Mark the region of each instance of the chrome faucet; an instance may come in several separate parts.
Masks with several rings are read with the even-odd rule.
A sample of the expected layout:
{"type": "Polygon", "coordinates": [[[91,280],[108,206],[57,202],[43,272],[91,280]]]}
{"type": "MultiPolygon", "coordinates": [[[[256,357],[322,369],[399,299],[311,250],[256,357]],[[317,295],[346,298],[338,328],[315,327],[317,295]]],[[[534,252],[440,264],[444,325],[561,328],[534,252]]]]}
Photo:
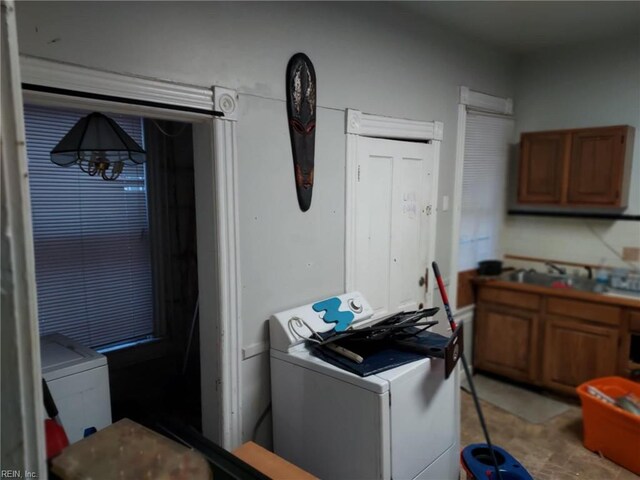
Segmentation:
{"type": "Polygon", "coordinates": [[[545,262],[545,265],[551,270],[553,270],[557,272],[561,275],[566,275],[567,271],[566,268],[560,267],[551,262],[545,262]]]}

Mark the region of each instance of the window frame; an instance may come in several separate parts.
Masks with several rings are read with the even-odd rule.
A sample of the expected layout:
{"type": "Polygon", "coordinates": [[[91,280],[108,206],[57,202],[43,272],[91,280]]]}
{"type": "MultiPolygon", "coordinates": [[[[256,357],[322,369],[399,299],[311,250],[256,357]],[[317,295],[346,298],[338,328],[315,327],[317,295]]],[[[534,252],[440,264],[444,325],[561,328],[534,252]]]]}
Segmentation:
{"type": "MultiPolygon", "coordinates": [[[[30,195],[32,207],[32,219],[34,213],[54,215],[57,219],[61,214],[75,234],[68,239],[85,245],[92,235],[104,235],[104,229],[94,219],[85,219],[80,210],[73,206],[65,206],[77,194],[82,201],[90,200],[92,195],[105,195],[128,211],[130,206],[141,208],[144,201],[144,218],[127,217],[121,220],[118,215],[108,214],[109,224],[115,220],[117,225],[124,227],[128,226],[139,228],[143,222],[147,237],[146,244],[140,252],[143,256],[135,255],[133,264],[126,258],[121,260],[123,281],[127,283],[127,276],[133,272],[137,287],[141,286],[140,281],[144,282],[144,289],[149,288],[151,292],[151,298],[137,324],[141,327],[145,325],[151,328],[151,332],[137,335],[132,335],[126,338],[110,339],[107,331],[96,336],[89,334],[91,338],[79,338],[70,333],[65,332],[63,328],[91,329],[92,322],[77,310],[91,311],[92,307],[90,300],[84,295],[74,295],[75,312],[70,312],[72,321],[60,317],[59,305],[39,304],[53,313],[53,325],[49,325],[47,329],[52,333],[51,327],[60,333],[64,333],[85,345],[98,351],[110,351],[157,339],[160,325],[157,316],[157,295],[163,293],[154,291],[154,278],[156,274],[153,262],[152,251],[153,247],[151,239],[149,197],[146,165],[137,166],[136,170],[144,175],[144,194],[131,200],[125,199],[127,194],[119,193],[118,186],[124,188],[123,182],[118,180],[104,184],[102,179],[86,177],[75,164],[65,170],[50,163],[49,157],[45,158],[41,148],[51,141],[47,129],[61,129],[55,125],[57,119],[64,123],[73,124],[75,115],[79,119],[92,110],[36,105],[25,101],[24,108],[25,126],[31,126],[26,131],[27,155],[29,145],[35,148],[28,162],[30,169],[30,195]],[[50,196],[48,192],[49,184],[58,178],[72,189],[60,194],[62,205],[58,208],[51,208],[47,200],[50,196]],[[35,133],[39,137],[29,137],[30,133],[35,133]],[[144,266],[144,271],[140,274],[139,266],[144,266]],[[44,192],[38,191],[38,187],[42,187],[44,192]],[[41,184],[43,180],[49,182],[41,184]]],[[[34,222],[33,234],[34,246],[52,244],[55,250],[59,251],[61,247],[55,239],[60,230],[52,223],[49,216],[34,222]]],[[[58,288],[51,283],[51,268],[57,268],[40,256],[40,263],[36,257],[35,267],[37,276],[40,264],[41,285],[40,294],[49,295],[58,288]]],[[[95,266],[90,257],[81,256],[75,268],[71,266],[64,273],[76,277],[96,273],[99,279],[104,269],[95,266]]],[[[115,116],[116,121],[122,120],[132,128],[136,128],[139,136],[138,140],[144,147],[144,118],[136,115],[121,115],[122,119],[115,116]],[[132,125],[139,122],[138,126],[132,125]]],[[[104,326],[110,325],[127,333],[126,324],[119,323],[116,317],[110,317],[104,326]]],[[[121,272],[110,265],[105,269],[108,276],[121,272]]],[[[99,310],[93,310],[98,315],[104,315],[106,306],[102,305],[99,310]]],[[[135,298],[132,307],[142,307],[145,303],[139,303],[135,298]]],[[[123,304],[122,314],[133,311],[123,304]]],[[[43,327],[41,313],[38,320],[40,332],[43,327]]],[[[69,234],[70,230],[62,230],[63,235],[69,234]]],[[[130,241],[132,233],[125,235],[130,241]]],[[[61,131],[60,136],[64,135],[65,127],[61,131]]],[[[38,254],[38,248],[34,248],[34,253],[38,254]]],[[[122,175],[126,175],[126,168],[122,175]]]]}
{"type": "Polygon", "coordinates": [[[459,241],[460,235],[463,175],[466,129],[466,119],[468,109],[477,110],[512,116],[514,112],[514,106],[512,98],[495,96],[472,90],[466,86],[460,86],[457,122],[456,151],[454,174],[454,183],[452,207],[453,211],[451,239],[453,239],[450,256],[450,265],[448,281],[449,287],[448,292],[451,308],[454,314],[458,311],[457,302],[459,277],[458,272],[459,241]]]}

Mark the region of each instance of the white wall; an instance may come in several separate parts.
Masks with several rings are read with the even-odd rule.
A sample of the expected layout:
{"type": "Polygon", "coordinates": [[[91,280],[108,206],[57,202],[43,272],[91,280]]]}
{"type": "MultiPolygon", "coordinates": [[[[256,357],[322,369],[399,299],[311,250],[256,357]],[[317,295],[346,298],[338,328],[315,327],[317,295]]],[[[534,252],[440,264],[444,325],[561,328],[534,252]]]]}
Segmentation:
{"type": "MultiPolygon", "coordinates": [[[[287,2],[283,3],[179,3],[22,2],[17,6],[21,53],[94,67],[204,86],[219,85],[238,89],[241,94],[238,126],[240,251],[243,344],[247,346],[266,341],[266,321],[269,314],[344,290],[344,215],[345,180],[344,111],[347,106],[370,113],[444,122],[439,185],[440,194],[452,197],[453,187],[458,91],[460,85],[506,97],[513,96],[513,59],[453,34],[388,4],[287,2]],[[311,209],[305,214],[297,208],[284,102],[284,72],[289,57],[297,51],[303,51],[314,61],[318,84],[318,114],[315,187],[311,209]]],[[[268,355],[262,354],[243,362],[244,437],[248,439],[258,416],[269,400],[268,355]]],[[[436,256],[445,275],[449,270],[451,238],[451,210],[438,213],[436,256]]],[[[260,442],[270,443],[268,427],[261,430],[260,442]]]]}
{"type": "MultiPolygon", "coordinates": [[[[625,214],[640,215],[640,31],[614,39],[543,50],[524,56],[518,66],[515,109],[518,133],[529,131],[627,124],[636,128],[629,203],[625,214]]],[[[640,246],[640,221],[610,221],[536,217],[508,216],[503,237],[504,253],[596,264],[604,258],[608,266],[622,266],[626,265],[602,242],[601,237],[620,254],[623,246],[640,246]]]]}

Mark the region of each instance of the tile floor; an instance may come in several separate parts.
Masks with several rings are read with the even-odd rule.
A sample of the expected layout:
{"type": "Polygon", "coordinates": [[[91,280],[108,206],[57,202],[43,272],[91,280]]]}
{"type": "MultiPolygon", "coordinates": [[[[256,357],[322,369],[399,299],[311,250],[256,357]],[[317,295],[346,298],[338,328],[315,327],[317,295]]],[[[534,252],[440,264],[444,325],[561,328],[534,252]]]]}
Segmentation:
{"type": "MultiPolygon", "coordinates": [[[[582,446],[582,419],[579,405],[572,405],[568,411],[542,424],[531,424],[505,411],[486,402],[481,403],[493,443],[506,449],[524,466],[536,480],[628,480],[640,478],[629,471],[600,456],[589,451],[582,446]]],[[[483,437],[470,394],[461,390],[461,445],[484,442],[483,437]]]]}

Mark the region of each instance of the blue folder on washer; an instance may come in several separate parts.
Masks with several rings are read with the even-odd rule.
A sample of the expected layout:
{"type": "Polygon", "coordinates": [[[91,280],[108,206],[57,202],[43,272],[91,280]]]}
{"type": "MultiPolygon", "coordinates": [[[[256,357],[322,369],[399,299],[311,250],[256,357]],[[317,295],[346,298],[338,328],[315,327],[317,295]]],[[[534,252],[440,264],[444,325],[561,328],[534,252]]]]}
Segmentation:
{"type": "Polygon", "coordinates": [[[371,341],[345,340],[337,341],[336,344],[350,351],[359,355],[363,358],[363,363],[358,363],[332,350],[321,346],[311,349],[315,355],[333,365],[363,377],[378,373],[406,364],[428,357],[435,357],[440,358],[444,357],[444,351],[450,338],[431,332],[425,332],[400,340],[379,340],[371,341]]]}
{"type": "Polygon", "coordinates": [[[405,351],[389,346],[367,356],[363,356],[363,363],[358,363],[343,356],[331,350],[320,347],[312,350],[319,357],[333,365],[358,375],[364,377],[391,369],[426,357],[419,353],[409,351],[405,351]]]}

